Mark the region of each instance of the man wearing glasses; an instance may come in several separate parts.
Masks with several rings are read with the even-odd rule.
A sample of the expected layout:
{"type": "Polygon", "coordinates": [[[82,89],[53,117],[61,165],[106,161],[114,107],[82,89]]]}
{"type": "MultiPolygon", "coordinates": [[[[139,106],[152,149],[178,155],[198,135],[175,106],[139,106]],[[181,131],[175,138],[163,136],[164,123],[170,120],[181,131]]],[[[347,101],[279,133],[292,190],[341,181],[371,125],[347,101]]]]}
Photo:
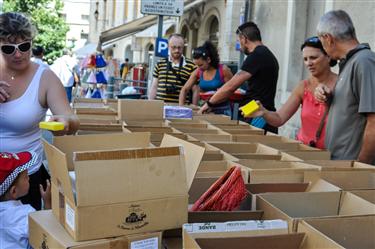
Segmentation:
{"type": "Polygon", "coordinates": [[[369,46],[358,42],[354,26],[348,14],[341,10],[336,10],[325,13],[321,18],[317,27],[318,35],[327,54],[333,59],[340,60],[338,80],[333,91],[320,84],[315,91],[315,97],[321,101],[327,101],[330,95],[333,96],[328,118],[327,123],[325,144],[332,154],[332,159],[345,160],[356,160],[367,163],[375,164],[375,100],[374,96],[375,86],[375,53],[371,51],[369,46]]]}
{"type": "Polygon", "coordinates": [[[178,103],[180,91],[196,67],[192,61],[188,59],[183,56],[184,42],[184,38],[179,34],[173,34],[169,37],[168,44],[169,54],[169,58],[160,60],[155,66],[153,74],[153,80],[152,85],[150,90],[149,99],[163,100],[166,102],[171,102],[178,103]]]}
{"type": "MultiPolygon", "coordinates": [[[[201,107],[199,112],[202,113],[210,112],[211,108],[229,99],[229,98],[246,80],[248,83],[248,88],[246,97],[241,104],[241,106],[252,100],[259,100],[269,110],[275,111],[274,97],[275,98],[279,66],[276,58],[272,52],[262,43],[260,31],[256,24],[252,22],[248,22],[239,26],[236,32],[242,52],[246,54],[247,56],[242,66],[240,71],[233,76],[232,79],[227,82],[201,107]]],[[[277,133],[277,128],[266,124],[262,128],[269,131],[277,133]]]]}

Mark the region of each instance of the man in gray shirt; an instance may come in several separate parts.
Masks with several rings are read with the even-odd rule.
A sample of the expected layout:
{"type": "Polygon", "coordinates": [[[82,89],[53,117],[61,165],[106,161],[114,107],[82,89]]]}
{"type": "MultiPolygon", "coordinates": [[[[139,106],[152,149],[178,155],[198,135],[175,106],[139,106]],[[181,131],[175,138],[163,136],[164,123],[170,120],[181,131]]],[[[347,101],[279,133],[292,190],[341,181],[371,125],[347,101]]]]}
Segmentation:
{"type": "Polygon", "coordinates": [[[327,124],[325,144],[332,154],[332,159],[353,160],[357,160],[366,163],[375,164],[375,57],[375,53],[371,51],[368,45],[360,44],[357,39],[354,26],[348,14],[341,10],[335,10],[326,13],[321,18],[317,28],[318,36],[322,43],[325,50],[331,58],[340,60],[340,69],[337,83],[335,88],[332,92],[322,85],[318,86],[315,91],[315,97],[321,101],[326,101],[332,98],[327,124]]]}

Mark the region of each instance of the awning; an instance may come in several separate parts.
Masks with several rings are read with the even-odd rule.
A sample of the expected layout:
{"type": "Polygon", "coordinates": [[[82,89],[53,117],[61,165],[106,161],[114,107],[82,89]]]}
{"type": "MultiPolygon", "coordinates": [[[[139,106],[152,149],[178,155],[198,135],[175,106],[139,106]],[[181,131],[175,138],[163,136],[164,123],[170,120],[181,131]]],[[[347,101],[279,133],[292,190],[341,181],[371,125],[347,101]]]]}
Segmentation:
{"type": "MultiPolygon", "coordinates": [[[[142,31],[139,32],[135,34],[135,37],[140,38],[148,38],[157,37],[158,35],[158,26],[159,25],[155,24],[151,26],[142,31]]],[[[173,20],[165,20],[163,23],[163,35],[165,35],[166,31],[170,28],[175,24],[175,21],[173,20]]]]}
{"type": "Polygon", "coordinates": [[[113,40],[117,38],[126,36],[135,32],[141,31],[147,28],[156,23],[157,19],[157,16],[151,15],[147,16],[145,16],[141,18],[136,19],[130,22],[124,24],[102,32],[99,38],[99,42],[98,47],[101,51],[101,47],[103,43],[113,40]]]}
{"type": "Polygon", "coordinates": [[[96,52],[97,44],[93,43],[89,43],[84,46],[74,51],[74,55],[75,53],[78,58],[83,58],[90,54],[92,54],[96,52]]]}

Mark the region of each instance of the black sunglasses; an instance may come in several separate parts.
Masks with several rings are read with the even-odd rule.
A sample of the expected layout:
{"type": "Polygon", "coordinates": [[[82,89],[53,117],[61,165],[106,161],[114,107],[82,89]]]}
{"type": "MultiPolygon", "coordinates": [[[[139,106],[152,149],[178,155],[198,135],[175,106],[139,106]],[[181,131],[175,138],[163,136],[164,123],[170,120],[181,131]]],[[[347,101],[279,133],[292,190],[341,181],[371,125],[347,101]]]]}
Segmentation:
{"type": "Polygon", "coordinates": [[[206,52],[201,49],[194,49],[192,52],[193,58],[196,59],[203,57],[207,56],[206,55],[206,52]]]}
{"type": "Polygon", "coordinates": [[[20,52],[24,53],[29,51],[31,47],[31,41],[28,41],[17,44],[5,44],[0,46],[2,53],[9,55],[11,55],[15,53],[15,52],[17,48],[20,52]]]}
{"type": "Polygon", "coordinates": [[[318,37],[316,36],[312,37],[309,37],[311,38],[306,39],[304,43],[306,44],[307,43],[320,43],[320,41],[318,37]]]}

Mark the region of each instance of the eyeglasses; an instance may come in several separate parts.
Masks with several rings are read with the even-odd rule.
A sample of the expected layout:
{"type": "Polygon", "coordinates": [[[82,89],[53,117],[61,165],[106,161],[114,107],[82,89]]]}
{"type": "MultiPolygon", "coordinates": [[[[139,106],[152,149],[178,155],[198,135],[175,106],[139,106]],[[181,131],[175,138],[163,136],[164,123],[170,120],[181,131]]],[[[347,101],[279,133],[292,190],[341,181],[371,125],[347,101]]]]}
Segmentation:
{"type": "Polygon", "coordinates": [[[5,44],[0,46],[2,53],[3,53],[7,55],[11,55],[15,53],[15,52],[17,48],[20,52],[24,53],[29,51],[31,47],[31,41],[27,41],[17,44],[5,44]]]}

